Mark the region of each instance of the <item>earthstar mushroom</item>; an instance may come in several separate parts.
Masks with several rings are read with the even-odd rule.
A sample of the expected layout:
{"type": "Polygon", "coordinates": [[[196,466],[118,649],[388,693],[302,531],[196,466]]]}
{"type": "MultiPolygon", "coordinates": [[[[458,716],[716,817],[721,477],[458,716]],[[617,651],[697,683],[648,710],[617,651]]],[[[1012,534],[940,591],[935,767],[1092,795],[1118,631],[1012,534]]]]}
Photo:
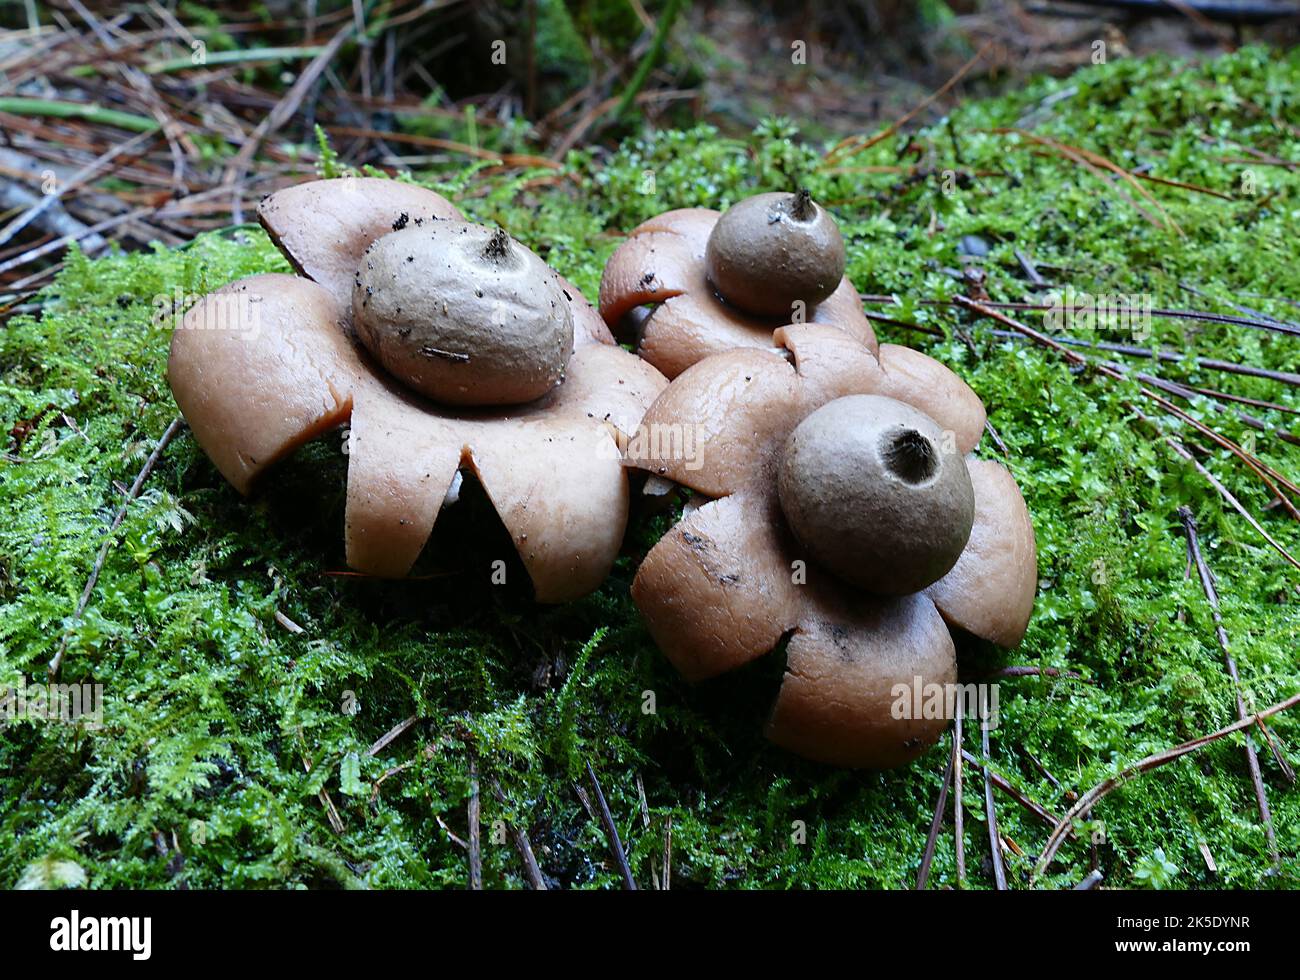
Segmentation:
{"type": "MultiPolygon", "coordinates": [[[[600,283],[599,314],[612,330],[633,334],[636,352],[671,379],[705,356],[738,347],[768,347],[773,329],[797,318],[789,303],[783,302],[775,315],[757,315],[723,299],[708,275],[708,244],[722,216],[717,210],[690,208],[668,211],[636,226],[608,260],[600,283]]],[[[830,294],[801,312],[807,322],[835,325],[875,352],[878,344],[852,281],[841,275],[830,294]]]]}
{"type": "Polygon", "coordinates": [[[175,398],[200,446],[236,490],[247,495],[269,468],[309,440],[344,424],[349,425],[346,524],[347,564],[360,571],[389,578],[406,575],[425,544],[459,469],[475,474],[515,544],[540,602],[561,602],[590,592],[606,577],[623,538],[629,494],[614,435],[633,432],[644,410],[667,382],[651,367],[616,346],[595,311],[569,282],[554,277],[574,332],[562,380],[528,403],[468,410],[426,400],[377,366],[353,338],[352,292],[363,254],[375,239],[411,226],[419,232],[464,220],[454,206],[432,191],[395,181],[345,178],[289,187],[264,201],[258,213],[301,276],[271,274],[248,277],[211,292],[192,307],[173,336],[167,373],[175,398]]]}
{"type": "Polygon", "coordinates": [[[1032,526],[1016,484],[1000,465],[966,456],[979,442],[985,416],[978,399],[960,379],[924,355],[900,359],[908,370],[892,373],[888,363],[837,328],[808,324],[782,327],[771,338],[777,350],[738,349],[705,358],[676,378],[646,411],[642,426],[697,426],[699,453],[690,460],[648,454],[628,462],[713,498],[687,513],[648,553],[633,581],[632,596],[659,648],[689,681],[716,677],[771,652],[788,633],[787,670],[766,733],[771,740],[809,758],[841,766],[878,768],[901,765],[925,751],[947,726],[945,719],[897,718],[890,710],[894,685],[949,684],[957,678],[951,626],[1004,645],[1018,644],[1027,626],[1037,581],[1032,526]],[[883,395],[923,410],[955,451],[950,460],[968,468],[972,510],[968,542],[950,570],[927,588],[903,596],[868,593],[810,558],[784,512],[778,487],[791,435],[823,406],[861,408],[858,397],[883,395]]]}

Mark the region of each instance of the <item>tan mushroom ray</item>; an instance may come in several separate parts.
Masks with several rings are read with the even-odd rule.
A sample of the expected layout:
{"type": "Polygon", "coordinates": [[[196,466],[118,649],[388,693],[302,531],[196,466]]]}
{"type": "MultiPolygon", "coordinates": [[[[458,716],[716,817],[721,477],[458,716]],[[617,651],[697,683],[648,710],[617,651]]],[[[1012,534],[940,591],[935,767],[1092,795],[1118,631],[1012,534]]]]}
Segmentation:
{"type": "Polygon", "coordinates": [[[1003,644],[1017,643],[1027,624],[1036,582],[1029,517],[1015,483],[996,463],[970,461],[976,496],[976,529],[956,568],[926,592],[896,598],[867,596],[804,560],[780,510],[774,472],[788,434],[813,410],[843,395],[884,393],[922,408],[953,435],[962,452],[975,448],[985,415],[976,395],[939,363],[918,352],[891,378],[888,355],[878,360],[841,331],[816,324],[781,328],[772,338],[783,351],[740,349],[706,358],[679,376],[647,411],[642,424],[647,432],[697,426],[691,458],[644,455],[632,463],[716,498],[690,512],[651,549],[634,579],[632,594],[657,644],[686,678],[703,681],[768,654],[788,634],[787,671],[767,732],[771,740],[811,758],[839,765],[878,768],[900,765],[924,751],[947,726],[944,718],[895,719],[888,713],[895,685],[946,684],[956,679],[955,651],[945,620],[1003,644]]]}
{"type": "MultiPolygon", "coordinates": [[[[546,397],[525,405],[473,411],[446,409],[397,388],[350,339],[347,309],[332,288],[305,278],[273,274],[248,277],[209,293],[190,310],[173,336],[168,375],[175,397],[200,445],[235,488],[246,495],[266,469],[321,433],[350,422],[346,524],[347,560],[353,568],[383,577],[406,575],[427,541],[457,469],[464,464],[475,472],[511,536],[542,602],[562,602],[592,590],[606,577],[622,538],[627,516],[627,486],[614,432],[630,432],[666,382],[652,367],[612,344],[589,303],[569,284],[564,284],[575,318],[575,348],[562,382],[546,397]]],[[[393,202],[375,194],[379,218],[356,203],[353,215],[359,228],[384,230],[395,205],[409,215],[412,201],[393,202]]],[[[341,263],[315,254],[294,258],[295,266],[327,278],[341,263]]],[[[341,248],[356,249],[357,235],[342,229],[334,238],[341,248]]],[[[293,236],[282,233],[277,239],[282,249],[293,236]]]]}
{"type": "MultiPolygon", "coordinates": [[[[599,309],[605,323],[616,330],[626,315],[647,304],[659,304],[640,325],[637,352],[671,379],[706,356],[739,347],[766,348],[779,321],[747,314],[719,298],[705,273],[705,251],[710,234],[721,213],[715,210],[694,208],[669,211],[637,226],[612,255],[601,278],[599,309]]],[[[878,343],[852,283],[846,276],[832,295],[807,312],[807,321],[835,325],[875,353],[878,343]]]]}

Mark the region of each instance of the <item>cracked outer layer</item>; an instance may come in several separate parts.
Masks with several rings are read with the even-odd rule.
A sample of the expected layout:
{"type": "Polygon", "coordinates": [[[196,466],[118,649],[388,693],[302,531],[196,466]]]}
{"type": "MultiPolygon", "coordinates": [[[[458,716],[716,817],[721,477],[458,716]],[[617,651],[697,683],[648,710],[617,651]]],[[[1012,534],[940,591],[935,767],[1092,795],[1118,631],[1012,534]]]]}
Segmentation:
{"type": "MultiPolygon", "coordinates": [[[[640,306],[659,304],[640,326],[636,352],[672,379],[702,358],[737,347],[767,348],[773,330],[788,319],[754,316],[722,301],[707,278],[705,252],[709,236],[721,213],[708,209],[681,209],[664,213],[635,228],[610,258],[602,275],[599,308],[606,324],[617,330],[626,316],[640,306]]],[[[863,314],[856,289],[846,276],[829,297],[805,312],[807,322],[834,325],[875,352],[878,344],[870,324],[863,314]]]]}
{"type": "Polygon", "coordinates": [[[932,413],[937,425],[952,432],[959,452],[973,450],[983,428],[984,410],[968,387],[939,364],[916,352],[896,356],[886,345],[879,360],[836,328],[812,324],[782,328],[771,338],[780,350],[734,350],[702,360],[669,385],[644,415],[643,428],[650,432],[696,432],[691,454],[670,453],[666,442],[628,462],[716,498],[689,512],[648,553],[633,582],[632,595],[659,647],[683,675],[695,682],[719,675],[767,654],[789,633],[787,672],[767,732],[773,741],[815,760],[844,766],[885,767],[902,764],[926,750],[946,727],[946,719],[894,718],[894,684],[946,684],[956,679],[955,652],[945,619],[993,642],[1014,643],[1024,634],[1036,585],[1031,526],[1013,479],[997,464],[967,459],[975,498],[974,527],[966,548],[949,574],[924,592],[888,598],[857,591],[805,560],[787,526],[777,499],[776,468],[789,433],[814,409],[846,395],[883,393],[932,413]]]}
{"type": "MultiPolygon", "coordinates": [[[[630,433],[667,382],[655,369],[612,344],[590,305],[570,283],[560,281],[575,318],[574,350],[563,381],[537,402],[495,409],[464,411],[437,405],[399,388],[351,341],[342,300],[326,285],[295,276],[260,275],[233,282],[198,301],[173,335],[168,374],[173,393],[200,446],[239,493],[248,494],[266,469],[323,432],[350,423],[346,524],[347,558],[353,568],[382,577],[405,576],[427,541],[458,467],[474,471],[514,541],[540,602],[562,602],[589,592],[606,577],[622,539],[628,508],[627,484],[615,436],[630,433]]],[[[321,269],[317,257],[296,257],[295,266],[321,269]]],[[[374,221],[359,213],[358,222],[367,229],[374,221]]],[[[298,236],[281,234],[280,247],[298,236]]]]}

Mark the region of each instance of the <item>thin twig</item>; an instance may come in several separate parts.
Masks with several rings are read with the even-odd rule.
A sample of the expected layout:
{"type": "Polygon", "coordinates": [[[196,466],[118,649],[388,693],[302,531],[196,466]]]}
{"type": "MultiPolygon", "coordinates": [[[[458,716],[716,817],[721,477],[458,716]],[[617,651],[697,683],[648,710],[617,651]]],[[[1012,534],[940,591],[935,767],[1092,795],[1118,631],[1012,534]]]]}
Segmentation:
{"type": "Polygon", "coordinates": [[[1207,480],[1223,499],[1245,519],[1258,534],[1262,537],[1293,567],[1300,569],[1300,562],[1280,542],[1267,532],[1259,522],[1217,477],[1201,464],[1183,444],[1173,436],[1163,432],[1154,421],[1131,403],[1128,407],[1136,417],[1154,429],[1162,440],[1173,449],[1176,454],[1193,465],[1203,478],[1207,480]]]}
{"type": "Polygon", "coordinates": [[[1177,232],[1180,236],[1184,234],[1182,230],[1154,196],[1141,185],[1135,176],[1106,157],[1084,148],[1063,143],[1022,129],[1008,128],[996,128],[988,131],[1000,135],[1016,135],[1048,148],[1083,167],[1109,185],[1153,225],[1177,232]],[[1122,178],[1132,186],[1135,191],[1159,212],[1159,220],[1110,178],[1105,175],[1106,171],[1122,178]]]}
{"type": "Polygon", "coordinates": [[[923,890],[926,886],[939,832],[941,828],[948,796],[958,758],[958,748],[954,732],[949,761],[942,780],[939,794],[916,880],[916,890],[923,890]]]}
{"type": "MultiPolygon", "coordinates": [[[[323,785],[317,792],[317,797],[325,811],[332,830],[337,834],[343,834],[346,828],[328,791],[323,785]]],[[[308,755],[302,727],[298,726],[295,731],[300,750],[303,767],[305,772],[310,774],[313,767],[308,755]]]]}
{"type": "Polygon", "coordinates": [[[966,762],[987,772],[994,787],[1003,792],[1029,812],[1049,826],[1053,826],[1061,819],[1043,806],[1017,789],[1004,777],[992,769],[988,762],[977,757],[967,750],[963,750],[963,757],[966,762]]]}
{"type": "MultiPolygon", "coordinates": [[[[68,234],[30,249],[0,264],[0,275],[25,265],[50,253],[58,251],[75,242],[83,242],[91,236],[96,236],[101,232],[149,214],[156,214],[158,209],[148,206],[111,217],[76,232],[68,234]]],[[[88,252],[93,250],[87,246],[84,250],[88,252]]],[[[18,284],[11,284],[10,288],[15,288],[18,284]]]]}
{"type": "Polygon", "coordinates": [[[469,762],[470,795],[467,807],[468,831],[468,841],[469,885],[471,890],[483,890],[480,824],[480,788],[476,763],[472,755],[469,762]]]}
{"type": "Polygon", "coordinates": [[[1034,676],[1060,677],[1094,685],[1095,681],[1084,677],[1076,672],[1049,667],[1044,667],[1013,665],[997,669],[986,675],[989,679],[1034,676]]]}
{"type": "Polygon", "coordinates": [[[179,415],[170,423],[141,469],[111,523],[70,623],[64,632],[57,653],[48,665],[48,673],[51,680],[57,678],[68,644],[70,631],[80,620],[90,600],[114,540],[114,534],[125,518],[129,504],[139,496],[145,482],[153,470],[166,447],[185,423],[179,415]]]}
{"type": "Polygon", "coordinates": [[[117,144],[74,173],[68,180],[59,182],[51,193],[42,194],[38,201],[0,229],[0,246],[6,243],[20,230],[37,219],[47,210],[55,207],[61,198],[71,190],[78,188],[93,176],[105,165],[124,152],[133,149],[138,144],[152,138],[157,133],[142,133],[122,143],[117,144]]]}
{"type": "MultiPolygon", "coordinates": [[[[1229,407],[1212,401],[1209,406],[1215,411],[1221,413],[1232,413],[1242,424],[1294,445],[1300,445],[1300,436],[1280,427],[1272,426],[1258,417],[1239,409],[1229,407]]],[[[1193,403],[1196,396],[1201,393],[1186,386],[1143,372],[1133,372],[1133,377],[1143,383],[1193,403]]],[[[1128,367],[1114,362],[1104,362],[1125,374],[1129,373],[1128,367]]],[[[1300,514],[1292,514],[1299,518],[1300,514]]]]}
{"type": "Polygon", "coordinates": [[[964,886],[966,877],[965,858],[963,796],[963,724],[962,713],[957,711],[954,720],[953,741],[955,752],[953,775],[953,794],[954,840],[957,881],[959,887],[964,886]]]}
{"type": "MultiPolygon", "coordinates": [[[[984,768],[984,790],[986,822],[989,835],[995,890],[1006,890],[1007,886],[1000,837],[998,829],[990,770],[987,764],[984,768]]],[[[981,686],[981,715],[980,720],[982,753],[986,759],[991,758],[988,716],[987,695],[985,689],[981,686]]]]}
{"type": "MultiPolygon", "coordinates": [[[[1252,470],[1272,493],[1285,502],[1296,517],[1300,519],[1300,513],[1280,491],[1275,481],[1293,492],[1300,493],[1300,487],[1233,441],[1223,436],[1180,409],[1170,401],[1144,385],[1139,385],[1139,392],[1179,420],[1189,425],[1218,445],[1236,456],[1252,470]]],[[[1126,374],[1061,345],[1050,337],[978,301],[959,295],[953,299],[959,305],[1011,327],[1040,345],[1054,350],[1071,363],[1090,366],[1112,380],[1123,380],[1126,374]]]]}
{"type": "MultiPolygon", "coordinates": [[[[223,184],[231,186],[238,185],[262,142],[292,118],[299,106],[336,54],[339,48],[354,30],[354,25],[348,24],[337,32],[327,45],[313,58],[284,96],[246,139],[226,169],[223,184]]],[[[237,191],[233,199],[232,213],[235,224],[242,222],[242,195],[237,191]]]]}
{"type": "Polygon", "coordinates": [[[1033,753],[1022,747],[1022,751],[1034,766],[1049,782],[1058,793],[1063,792],[1063,788],[1061,784],[1051,772],[1033,753]]]}
{"type": "Polygon", "coordinates": [[[586,764],[587,774],[595,793],[600,819],[604,827],[609,847],[618,867],[623,880],[624,890],[638,890],[636,886],[611,813],[593,767],[588,760],[586,764]]]}
{"type": "MultiPolygon", "coordinates": [[[[638,771],[635,778],[635,782],[642,821],[643,832],[649,833],[651,825],[648,802],[645,792],[643,780],[640,772],[638,771]]],[[[654,890],[661,890],[660,876],[653,855],[650,856],[650,862],[651,880],[654,890]]]]}
{"type": "Polygon", "coordinates": [[[672,851],[672,817],[670,813],[666,819],[664,842],[662,891],[670,891],[671,879],[672,851]]]}
{"type": "MultiPolygon", "coordinates": [[[[1162,308],[1141,311],[1157,318],[1242,326],[1262,330],[1276,330],[1276,324],[1280,321],[1204,311],[1162,308]]],[[[1044,302],[1013,302],[982,300],[983,305],[995,309],[1028,312],[1043,312],[1057,310],[1066,313],[1078,312],[1080,308],[1044,302]]],[[[881,294],[859,294],[862,302],[877,305],[899,305],[897,296],[881,294]]],[[[964,297],[955,296],[951,299],[921,299],[919,305],[941,307],[959,305],[964,297]]]]}
{"type": "Polygon", "coordinates": [[[1279,331],[1300,337],[1300,324],[1274,317],[1257,310],[1231,302],[1222,301],[1198,289],[1185,281],[1179,281],[1179,287],[1200,298],[1209,300],[1213,302],[1224,303],[1243,315],[1269,323],[1275,324],[1279,331]]]}
{"type": "Polygon", "coordinates": [[[1042,874],[1051,863],[1074,822],[1089,811],[1097,802],[1129,780],[1143,773],[1167,764],[1233,733],[1250,727],[1300,703],[1300,692],[1285,700],[1209,734],[1156,753],[1126,767],[1115,775],[1107,778],[1080,797],[1053,830],[1049,837],[1033,874],[1034,879],[1042,874]]]}
{"type": "Polygon", "coordinates": [[[394,726],[371,745],[365,753],[365,757],[373,757],[389,745],[398,737],[414,725],[418,720],[418,715],[412,715],[394,726]]]}
{"type": "Polygon", "coordinates": [[[855,155],[890,137],[930,105],[949,91],[982,59],[994,42],[988,42],[954,73],[942,86],[884,129],[869,137],[858,136],[846,139],[831,149],[824,159],[823,167],[835,165],[845,157],[855,155]]]}
{"type": "MultiPolygon", "coordinates": [[[[1238,720],[1248,718],[1238,669],[1230,649],[1228,636],[1223,625],[1218,594],[1213,575],[1201,552],[1196,523],[1190,508],[1181,505],[1177,510],[1187,537],[1189,556],[1195,565],[1202,588],[1211,609],[1217,641],[1223,656],[1226,669],[1234,688],[1235,704],[1238,720]]],[[[1248,732],[1243,743],[1253,790],[1268,844],[1270,855],[1275,868],[1281,866],[1270,808],[1253,739],[1248,732]]]]}
{"type": "Polygon", "coordinates": [[[986,418],[984,426],[1000,452],[1004,458],[1010,459],[1010,453],[1005,443],[991,422],[986,418]]]}
{"type": "MultiPolygon", "coordinates": [[[[1269,380],[1292,386],[1300,387],[1300,374],[1255,367],[1222,360],[1185,355],[1177,351],[1155,348],[1145,348],[1103,341],[1092,342],[1079,338],[1057,335],[1050,335],[1052,339],[1064,345],[1120,354],[1126,356],[1157,360],[1164,363],[1188,363],[1195,368],[1269,380]]],[[[1000,339],[1008,339],[1024,342],[1029,341],[1024,335],[1014,331],[993,329],[990,334],[1000,339]]],[[[912,329],[924,329],[912,324],[907,324],[900,321],[887,321],[912,329]]],[[[877,320],[875,316],[867,314],[870,319],[877,320]]]]}
{"type": "MultiPolygon", "coordinates": [[[[524,830],[507,820],[506,829],[523,863],[525,876],[533,890],[548,890],[528,837],[524,830]]],[[[497,779],[489,775],[488,782],[493,795],[502,806],[506,806],[508,801],[497,779]]]]}

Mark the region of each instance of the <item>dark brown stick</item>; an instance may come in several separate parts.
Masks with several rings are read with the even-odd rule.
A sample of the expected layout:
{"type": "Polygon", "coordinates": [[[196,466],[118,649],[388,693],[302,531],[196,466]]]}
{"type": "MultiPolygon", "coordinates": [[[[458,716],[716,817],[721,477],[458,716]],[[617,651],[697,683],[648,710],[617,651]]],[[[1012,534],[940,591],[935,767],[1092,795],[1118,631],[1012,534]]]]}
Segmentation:
{"type": "Polygon", "coordinates": [[[1015,665],[1002,667],[988,674],[988,678],[1009,678],[1031,676],[1061,677],[1086,683],[1096,683],[1073,671],[1063,671],[1056,668],[1046,667],[1022,666],[1015,665]]]}
{"type": "Polygon", "coordinates": [[[1074,886],[1073,890],[1093,890],[1097,888],[1103,877],[1102,871],[1094,869],[1087,874],[1078,884],[1074,886]]]}
{"type": "Polygon", "coordinates": [[[964,750],[963,755],[965,761],[988,772],[994,787],[1005,793],[1025,809],[1049,826],[1054,826],[1060,819],[1048,809],[1022,793],[1003,777],[986,764],[985,760],[978,758],[974,754],[964,750]]]}
{"type": "Polygon", "coordinates": [[[963,886],[965,882],[965,855],[963,793],[963,764],[964,752],[962,748],[963,722],[961,710],[955,712],[953,738],[956,751],[953,775],[953,789],[954,801],[953,805],[954,823],[955,856],[958,886],[963,886]]]}
{"type": "Polygon", "coordinates": [[[1010,459],[1010,453],[1005,443],[991,422],[986,417],[985,424],[985,429],[993,440],[999,451],[1005,458],[1010,459]]]}
{"type": "MultiPolygon", "coordinates": [[[[1300,487],[1233,441],[1215,431],[1180,409],[1170,401],[1146,386],[1139,386],[1140,393],[1177,418],[1237,457],[1285,504],[1294,517],[1300,520],[1300,513],[1275,485],[1274,480],[1300,495],[1300,487]]],[[[963,296],[956,296],[953,301],[963,307],[1011,327],[1040,345],[1054,350],[1071,363],[1091,366],[1099,373],[1113,380],[1120,380],[1126,377],[1124,373],[1069,349],[1049,336],[1010,317],[982,302],[963,296]]]]}
{"type": "Polygon", "coordinates": [[[593,767],[587,761],[586,770],[596,796],[599,814],[606,833],[608,843],[622,877],[624,890],[638,890],[634,880],[611,813],[593,767]]]}
{"type": "MultiPolygon", "coordinates": [[[[1177,351],[1152,348],[1145,348],[1103,341],[1092,342],[1077,338],[1055,335],[1051,338],[1064,345],[1096,350],[1171,363],[1178,363],[1188,359],[1177,351]]],[[[1278,371],[1209,358],[1192,357],[1190,362],[1198,368],[1251,377],[1257,377],[1293,386],[1300,386],[1300,374],[1278,371]]],[[[996,337],[1024,342],[1027,338],[1017,332],[996,329],[989,332],[996,337]]],[[[901,326],[915,326],[895,321],[890,321],[901,326]]]]}
{"type": "MultiPolygon", "coordinates": [[[[1280,427],[1272,427],[1261,419],[1242,410],[1211,402],[1211,408],[1220,413],[1232,413],[1244,424],[1261,432],[1274,435],[1278,438],[1293,445],[1300,445],[1300,436],[1280,427]]],[[[1198,392],[1186,386],[1143,372],[1134,372],[1133,376],[1144,383],[1191,402],[1198,392]]],[[[1105,362],[1110,366],[1127,374],[1128,368],[1115,362],[1105,362]]]]}
{"type": "MultiPolygon", "coordinates": [[[[523,863],[525,876],[533,890],[548,890],[528,837],[524,830],[510,822],[506,822],[506,829],[523,863]]],[[[497,779],[493,776],[488,777],[489,786],[496,800],[503,806],[507,805],[507,799],[497,779]]]]}
{"type": "Polygon", "coordinates": [[[1058,793],[1063,791],[1063,787],[1057,779],[1035,755],[1027,750],[1024,750],[1026,756],[1034,766],[1049,782],[1058,793]]]}
{"type": "Polygon", "coordinates": [[[1290,554],[1280,542],[1267,532],[1259,522],[1223,484],[1190,453],[1182,443],[1172,436],[1162,432],[1152,419],[1144,414],[1136,406],[1126,403],[1135,416],[1155,429],[1161,439],[1186,461],[1191,463],[1229,505],[1233,507],[1285,560],[1295,568],[1300,569],[1300,561],[1290,554]]]}
{"type": "Polygon", "coordinates": [[[370,746],[364,754],[368,757],[373,757],[389,745],[418,721],[418,716],[413,715],[400,722],[383,735],[370,746]]]}
{"type": "MultiPolygon", "coordinates": [[[[1245,316],[1261,321],[1275,324],[1278,330],[1300,337],[1300,324],[1276,318],[1257,310],[1230,302],[1226,302],[1226,304],[1245,316]]],[[[1216,302],[1224,302],[1197,289],[1184,281],[1179,281],[1179,287],[1201,298],[1216,302]]]]}
{"type": "MultiPolygon", "coordinates": [[[[334,36],[306,67],[283,97],[244,141],[235,156],[227,166],[223,183],[237,188],[262,142],[290,120],[344,42],[353,33],[354,25],[349,24],[337,32],[334,36]]],[[[242,197],[237,191],[232,200],[232,215],[235,223],[242,223],[242,197]]]]}
{"type": "MultiPolygon", "coordinates": [[[[1149,311],[1152,316],[1169,319],[1219,323],[1268,330],[1275,329],[1275,323],[1271,320],[1260,320],[1249,317],[1215,313],[1204,311],[1161,308],[1154,308],[1149,311]]],[[[1005,302],[988,300],[981,302],[990,308],[1033,312],[1052,310],[1053,305],[1046,303],[1005,302]]],[[[894,296],[879,294],[859,294],[863,302],[885,305],[893,305],[898,302],[894,296]]],[[[960,295],[950,300],[924,299],[919,301],[921,305],[936,306],[962,305],[960,295]]],[[[1061,307],[1066,312],[1072,311],[1074,307],[1061,307]]]]}
{"type": "Polygon", "coordinates": [[[670,890],[671,878],[672,836],[672,817],[670,813],[667,818],[665,827],[662,890],[665,891],[670,890]]]}

